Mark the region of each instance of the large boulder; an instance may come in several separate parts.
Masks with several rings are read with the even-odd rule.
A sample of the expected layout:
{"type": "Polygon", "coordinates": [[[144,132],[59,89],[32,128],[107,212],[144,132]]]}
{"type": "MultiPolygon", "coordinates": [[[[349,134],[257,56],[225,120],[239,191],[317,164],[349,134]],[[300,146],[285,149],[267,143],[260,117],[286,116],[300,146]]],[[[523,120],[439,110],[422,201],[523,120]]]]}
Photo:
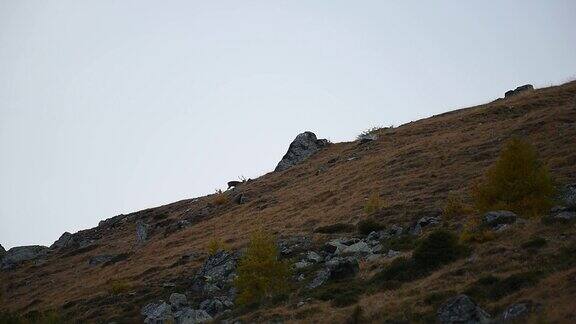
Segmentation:
{"type": "Polygon", "coordinates": [[[329,142],[325,139],[318,139],[314,133],[308,131],[298,135],[290,145],[288,150],[276,167],[274,171],[283,171],[303,161],[322,148],[328,145],[329,142]]]}
{"type": "Polygon", "coordinates": [[[533,85],[529,84],[528,84],[517,87],[516,89],[507,91],[505,94],[505,98],[506,98],[520,94],[525,92],[534,90],[534,89],[533,85]]]}
{"type": "Polygon", "coordinates": [[[0,268],[3,269],[10,269],[15,267],[21,263],[31,260],[35,260],[45,256],[48,252],[49,248],[44,246],[32,245],[34,246],[27,246],[15,247],[8,250],[4,256],[1,261],[0,268]]]}
{"type": "Polygon", "coordinates": [[[437,318],[440,323],[445,324],[477,324],[490,323],[491,321],[490,315],[481,308],[471,299],[467,296],[462,294],[451,298],[444,303],[437,311],[437,318]]]}
{"type": "Polygon", "coordinates": [[[236,276],[236,269],[239,256],[238,253],[233,253],[226,251],[220,251],[207,258],[197,274],[196,274],[192,288],[195,291],[200,292],[206,295],[213,296],[225,294],[233,300],[234,291],[232,285],[233,281],[236,276]]]}

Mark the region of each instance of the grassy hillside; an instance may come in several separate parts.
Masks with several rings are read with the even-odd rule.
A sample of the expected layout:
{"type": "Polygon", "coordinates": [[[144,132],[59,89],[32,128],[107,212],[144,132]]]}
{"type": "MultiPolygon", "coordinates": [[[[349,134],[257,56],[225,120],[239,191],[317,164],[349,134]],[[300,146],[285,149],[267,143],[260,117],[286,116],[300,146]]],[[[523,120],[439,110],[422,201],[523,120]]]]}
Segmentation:
{"type": "MultiPolygon", "coordinates": [[[[65,251],[53,251],[43,263],[29,262],[14,270],[0,272],[1,309],[24,314],[34,310],[55,309],[64,316],[78,320],[105,321],[113,318],[138,321],[141,307],[148,302],[188,288],[195,273],[205,259],[210,241],[217,237],[233,249],[242,248],[253,231],[264,228],[281,238],[308,234],[318,245],[335,235],[314,233],[316,228],[341,223],[354,225],[368,217],[363,208],[369,196],[376,193],[382,198],[383,208],[372,217],[386,227],[395,224],[407,226],[423,216],[441,214],[449,194],[459,196],[468,204],[471,184],[478,180],[495,160],[503,144],[513,136],[520,136],[532,143],[558,185],[576,183],[576,81],[559,86],[541,89],[474,107],[453,111],[393,128],[379,129],[377,141],[361,145],[357,142],[332,144],[302,163],[286,171],[266,174],[239,187],[233,194],[243,193],[249,201],[238,205],[228,193],[185,200],[131,214],[124,223],[86,230],[84,234],[96,240],[88,248],[65,251]],[[136,245],[135,219],[143,220],[152,227],[147,244],[136,245]],[[103,265],[91,266],[88,261],[95,255],[118,255],[116,259],[103,265]],[[186,220],[190,223],[178,229],[177,221],[186,220]]],[[[472,257],[460,259],[425,276],[392,289],[377,288],[360,294],[358,301],[347,307],[335,307],[331,302],[314,299],[299,307],[294,306],[299,297],[291,297],[288,301],[242,314],[246,321],[282,320],[313,322],[344,322],[350,320],[356,310],[362,320],[378,322],[387,319],[414,321],[427,320],[446,296],[467,291],[478,291],[478,279],[491,275],[501,278],[542,267],[552,267],[564,261],[561,248],[576,242],[574,224],[546,224],[534,217],[512,227],[484,243],[472,243],[472,257]],[[535,237],[542,237],[546,243],[542,248],[534,249],[522,246],[535,237]]],[[[576,266],[559,266],[524,287],[497,298],[477,296],[477,301],[487,310],[494,312],[517,300],[529,300],[542,308],[540,314],[552,322],[576,322],[576,266]]],[[[470,218],[479,216],[471,212],[444,218],[442,226],[458,233],[470,218]]],[[[389,264],[389,260],[361,263],[359,279],[369,279],[389,264]]]]}

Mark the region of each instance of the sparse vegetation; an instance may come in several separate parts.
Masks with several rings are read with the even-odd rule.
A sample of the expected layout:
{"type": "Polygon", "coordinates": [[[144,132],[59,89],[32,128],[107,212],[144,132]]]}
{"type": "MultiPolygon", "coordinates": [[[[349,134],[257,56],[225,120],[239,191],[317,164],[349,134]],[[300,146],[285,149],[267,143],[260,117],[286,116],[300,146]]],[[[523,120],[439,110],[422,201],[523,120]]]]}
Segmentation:
{"type": "Polygon", "coordinates": [[[547,244],[547,242],[544,238],[540,237],[533,237],[528,241],[522,244],[522,248],[529,250],[535,250],[539,249],[543,247],[547,244]]]}
{"type": "MultiPolygon", "coordinates": [[[[371,135],[376,133],[380,130],[386,128],[382,126],[373,126],[361,132],[357,137],[357,139],[361,139],[364,136],[371,135]]],[[[392,125],[391,128],[393,127],[392,125]]]]}
{"type": "Polygon", "coordinates": [[[372,219],[367,219],[359,222],[357,225],[358,232],[363,235],[367,235],[374,231],[379,231],[383,229],[384,229],[384,225],[372,219]]]}
{"type": "Polygon", "coordinates": [[[538,282],[542,275],[542,272],[532,271],[522,272],[511,275],[503,279],[490,275],[478,279],[472,286],[467,289],[465,293],[478,300],[498,300],[521,289],[532,286],[538,282]]]}
{"type": "Polygon", "coordinates": [[[478,217],[471,217],[465,224],[462,232],[460,235],[460,240],[465,243],[482,243],[494,240],[496,235],[485,227],[480,225],[480,221],[478,217]]]}
{"type": "Polygon", "coordinates": [[[364,289],[363,283],[361,281],[351,280],[347,281],[334,282],[318,288],[314,293],[312,297],[325,301],[331,301],[332,305],[336,307],[343,307],[351,305],[357,302],[364,289]]]}
{"type": "Polygon", "coordinates": [[[383,208],[384,208],[384,203],[377,192],[376,192],[372,194],[371,194],[364,206],[363,210],[367,215],[371,215],[379,211],[383,208]]]}
{"type": "Polygon", "coordinates": [[[314,232],[324,234],[346,233],[352,232],[355,230],[355,226],[351,224],[340,223],[336,223],[330,225],[319,227],[314,230],[314,232]]]}
{"type": "Polygon", "coordinates": [[[5,324],[54,324],[67,323],[64,319],[59,313],[54,310],[49,310],[42,312],[34,311],[22,316],[14,313],[6,312],[0,312],[0,323],[5,324]]]}
{"type": "Polygon", "coordinates": [[[552,205],[555,192],[551,178],[546,167],[538,161],[536,151],[527,141],[517,138],[512,138],[505,146],[501,152],[498,160],[487,172],[484,180],[473,187],[472,192],[477,209],[481,212],[492,210],[509,210],[521,215],[530,217],[541,215],[549,210],[552,205]]]}
{"type": "Polygon", "coordinates": [[[443,214],[446,219],[453,219],[472,213],[472,208],[466,204],[463,198],[459,195],[454,192],[450,192],[447,197],[444,204],[443,210],[443,214]]]}
{"type": "Polygon", "coordinates": [[[223,205],[229,202],[229,198],[227,194],[223,192],[221,191],[223,190],[217,189],[212,199],[212,203],[217,206],[223,205]]]}
{"type": "Polygon", "coordinates": [[[132,287],[130,283],[126,280],[120,279],[113,279],[108,282],[108,292],[111,294],[116,295],[124,293],[129,292],[132,287]]]}
{"type": "Polygon", "coordinates": [[[220,239],[216,237],[212,238],[208,244],[208,254],[213,255],[220,251],[228,251],[229,249],[228,245],[220,239]]]}
{"type": "Polygon", "coordinates": [[[234,283],[238,292],[237,303],[242,306],[256,303],[260,303],[266,300],[270,300],[280,295],[287,293],[289,286],[288,281],[290,274],[289,264],[283,261],[278,260],[278,253],[276,245],[271,235],[263,231],[259,231],[251,236],[248,248],[245,254],[239,262],[237,273],[239,273],[234,283]]]}

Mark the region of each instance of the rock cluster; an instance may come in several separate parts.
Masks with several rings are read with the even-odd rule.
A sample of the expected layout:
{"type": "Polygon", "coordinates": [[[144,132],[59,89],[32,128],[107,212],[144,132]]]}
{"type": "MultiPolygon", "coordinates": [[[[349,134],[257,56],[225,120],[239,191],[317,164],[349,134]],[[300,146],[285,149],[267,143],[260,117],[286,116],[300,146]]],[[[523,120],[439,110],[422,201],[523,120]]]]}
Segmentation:
{"type": "Polygon", "coordinates": [[[505,94],[505,98],[506,98],[517,95],[524,92],[534,90],[534,89],[533,85],[529,84],[528,84],[517,87],[516,89],[507,91],[505,94]]]}
{"type": "Polygon", "coordinates": [[[144,323],[151,324],[158,324],[173,323],[184,324],[203,323],[211,321],[212,317],[204,310],[200,309],[194,309],[189,306],[186,295],[178,293],[172,293],[169,299],[169,304],[162,300],[154,303],[150,303],[143,307],[141,311],[142,316],[145,318],[144,323]]]}
{"type": "Polygon", "coordinates": [[[276,167],[274,171],[283,171],[303,161],[322,148],[327,146],[330,143],[325,139],[318,139],[314,133],[308,131],[298,135],[290,145],[288,150],[276,167]]]}
{"type": "Polygon", "coordinates": [[[37,260],[47,255],[49,248],[44,246],[34,245],[32,246],[26,246],[14,247],[5,252],[4,256],[0,259],[0,269],[12,269],[16,267],[23,262],[33,260],[37,260]]]}
{"type": "Polygon", "coordinates": [[[475,302],[466,295],[461,294],[451,298],[447,301],[438,309],[437,314],[438,323],[447,324],[471,324],[490,323],[491,319],[490,315],[476,304],[475,302]]]}

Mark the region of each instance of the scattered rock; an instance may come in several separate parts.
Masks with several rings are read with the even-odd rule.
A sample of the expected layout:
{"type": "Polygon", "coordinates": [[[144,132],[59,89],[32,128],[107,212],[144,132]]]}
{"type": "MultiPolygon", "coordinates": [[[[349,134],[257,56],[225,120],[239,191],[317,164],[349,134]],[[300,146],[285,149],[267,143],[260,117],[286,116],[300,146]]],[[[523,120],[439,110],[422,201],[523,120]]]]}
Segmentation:
{"type": "Polygon", "coordinates": [[[421,234],[423,229],[423,228],[437,225],[441,223],[441,221],[439,217],[429,216],[425,216],[423,217],[422,217],[415,223],[409,228],[409,233],[412,235],[417,236],[421,234]]]}
{"type": "Polygon", "coordinates": [[[326,267],[329,271],[329,277],[333,280],[337,280],[354,277],[358,273],[359,269],[359,264],[357,259],[350,257],[343,258],[339,256],[338,258],[334,258],[326,262],[326,267]]]}
{"type": "Polygon", "coordinates": [[[294,267],[298,270],[300,270],[309,267],[311,264],[308,262],[304,260],[297,262],[294,265],[294,267]]]}
{"type": "Polygon", "coordinates": [[[309,251],[306,256],[306,259],[311,262],[318,263],[323,261],[323,259],[320,255],[313,251],[309,251]]]}
{"type": "Polygon", "coordinates": [[[501,315],[500,317],[501,321],[505,322],[512,321],[517,321],[522,318],[527,317],[531,311],[531,305],[526,303],[516,303],[507,307],[501,315]]]}
{"type": "Polygon", "coordinates": [[[370,247],[366,242],[362,241],[361,241],[348,246],[347,246],[343,249],[342,254],[346,255],[349,254],[361,254],[365,255],[370,254],[372,253],[372,249],[370,247]]]}
{"type": "Polygon", "coordinates": [[[568,221],[573,220],[571,219],[576,219],[576,213],[575,211],[563,210],[565,211],[561,211],[553,215],[553,218],[557,220],[568,221]]]}
{"type": "Polygon", "coordinates": [[[363,134],[358,136],[358,141],[360,144],[364,144],[369,142],[376,141],[378,138],[379,137],[375,134],[363,134]]]}
{"type": "Polygon", "coordinates": [[[533,85],[529,84],[528,84],[517,87],[516,89],[507,91],[505,94],[505,98],[506,98],[517,95],[521,93],[529,91],[534,90],[534,89],[533,85]]]}
{"type": "Polygon", "coordinates": [[[157,303],[151,303],[143,307],[141,313],[145,318],[144,323],[156,324],[160,324],[174,322],[174,316],[172,312],[172,307],[162,300],[157,303]]]}
{"type": "Polygon", "coordinates": [[[149,226],[141,220],[136,221],[136,241],[138,245],[144,244],[147,240],[148,236],[148,232],[149,226]]]}
{"type": "Polygon", "coordinates": [[[336,239],[338,240],[333,240],[328,242],[324,244],[323,250],[329,254],[340,255],[347,247],[346,245],[342,243],[340,239],[336,239]]]}
{"type": "Polygon", "coordinates": [[[491,322],[490,315],[481,308],[472,300],[467,296],[462,294],[451,298],[438,309],[437,316],[439,322],[445,324],[464,324],[487,323],[491,322]]]}
{"type": "Polygon", "coordinates": [[[295,236],[289,238],[280,240],[278,243],[278,249],[282,257],[287,257],[297,253],[303,252],[307,250],[311,247],[311,241],[310,237],[302,236],[295,236]]]}
{"type": "Polygon", "coordinates": [[[318,139],[314,133],[308,131],[298,135],[290,145],[288,150],[276,167],[274,171],[283,171],[303,161],[322,148],[328,145],[328,141],[324,139],[318,139]]]}
{"type": "Polygon", "coordinates": [[[12,269],[25,261],[36,260],[40,258],[45,256],[48,252],[50,248],[43,246],[34,245],[32,246],[26,246],[14,247],[8,250],[5,254],[1,261],[0,266],[1,269],[12,269]]]}
{"type": "Polygon", "coordinates": [[[205,300],[200,303],[200,309],[206,311],[210,316],[215,316],[224,312],[225,311],[234,307],[234,303],[226,298],[222,297],[220,298],[214,298],[205,300]]]}
{"type": "Polygon", "coordinates": [[[98,227],[108,227],[113,228],[118,226],[124,223],[129,219],[128,215],[125,215],[121,214],[116,216],[115,216],[105,220],[100,221],[98,225],[98,227]]]}
{"type": "Polygon", "coordinates": [[[561,198],[562,202],[569,210],[576,211],[576,184],[572,184],[567,186],[566,187],[563,191],[561,198]]]}
{"type": "Polygon", "coordinates": [[[330,278],[330,270],[328,269],[320,269],[316,274],[316,275],[311,281],[308,285],[307,288],[312,289],[314,289],[322,285],[327,282],[330,278]]]}
{"type": "Polygon", "coordinates": [[[178,309],[180,309],[187,305],[188,305],[188,303],[186,295],[179,293],[172,293],[170,296],[169,301],[173,308],[178,309]]]}
{"type": "Polygon", "coordinates": [[[175,314],[177,324],[188,324],[205,323],[211,321],[213,319],[206,311],[202,310],[195,310],[189,307],[187,307],[180,311],[175,314]]]}
{"type": "Polygon", "coordinates": [[[501,210],[499,211],[491,211],[484,214],[483,219],[484,224],[495,229],[496,229],[498,225],[505,224],[512,224],[517,221],[518,216],[514,213],[510,211],[501,210]]]}
{"type": "Polygon", "coordinates": [[[389,250],[386,255],[387,258],[393,258],[400,255],[401,253],[400,251],[390,250],[389,250]]]}

